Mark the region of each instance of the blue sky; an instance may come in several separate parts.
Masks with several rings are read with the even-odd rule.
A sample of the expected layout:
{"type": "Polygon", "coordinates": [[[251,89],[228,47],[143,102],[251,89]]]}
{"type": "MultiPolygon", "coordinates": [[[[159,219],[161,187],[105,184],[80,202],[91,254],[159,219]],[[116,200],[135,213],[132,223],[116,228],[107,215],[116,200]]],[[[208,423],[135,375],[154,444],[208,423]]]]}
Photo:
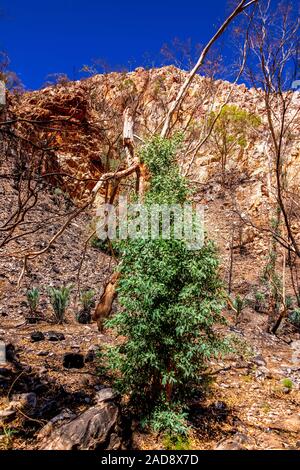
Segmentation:
{"type": "Polygon", "coordinates": [[[0,8],[4,13],[0,20],[0,50],[6,50],[11,59],[11,68],[18,73],[27,88],[39,88],[46,80],[46,75],[54,73],[67,73],[70,78],[78,78],[78,70],[85,64],[90,64],[93,59],[102,58],[113,67],[121,65],[135,67],[143,63],[145,54],[157,58],[163,43],[170,42],[176,37],[186,41],[190,37],[193,43],[202,43],[208,39],[228,10],[225,0],[198,1],[194,0],[153,0],[147,2],[132,0],[123,1],[119,0],[106,1],[86,0],[0,0],[0,8]]]}
{"type": "Polygon", "coordinates": [[[193,44],[207,41],[228,12],[227,0],[151,0],[147,2],[140,0],[98,0],[0,0],[0,8],[4,13],[0,19],[0,50],[6,50],[11,59],[11,69],[17,72],[26,87],[33,89],[42,86],[48,74],[65,73],[72,79],[79,78],[78,71],[85,64],[91,64],[93,59],[101,58],[114,67],[122,65],[133,68],[143,64],[145,53],[152,58],[158,57],[161,46],[177,37],[183,41],[191,38],[193,44]]]}

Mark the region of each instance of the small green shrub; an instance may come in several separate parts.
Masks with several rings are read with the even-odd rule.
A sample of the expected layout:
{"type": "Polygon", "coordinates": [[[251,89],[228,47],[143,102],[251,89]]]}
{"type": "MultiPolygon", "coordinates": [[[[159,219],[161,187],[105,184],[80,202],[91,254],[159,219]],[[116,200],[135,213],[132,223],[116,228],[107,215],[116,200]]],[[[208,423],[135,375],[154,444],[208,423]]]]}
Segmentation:
{"type": "Polygon", "coordinates": [[[283,387],[289,389],[287,390],[292,390],[293,386],[294,385],[292,380],[288,378],[284,378],[282,381],[282,385],[283,387]]]}
{"type": "Polygon", "coordinates": [[[81,291],[80,297],[80,301],[82,305],[82,308],[86,311],[90,310],[93,306],[94,305],[94,301],[95,291],[92,289],[89,290],[81,291]]]}
{"type": "Polygon", "coordinates": [[[2,434],[0,434],[0,450],[10,450],[13,448],[13,444],[14,436],[17,432],[17,431],[13,429],[8,426],[4,426],[3,424],[2,434]]]}
{"type": "Polygon", "coordinates": [[[166,434],[163,439],[163,443],[164,449],[169,450],[190,450],[191,446],[189,438],[181,435],[167,434],[166,434]]]}
{"type": "Polygon", "coordinates": [[[239,295],[237,295],[233,301],[232,303],[234,308],[236,311],[236,322],[239,319],[243,311],[247,304],[247,300],[239,295]]]}
{"type": "Polygon", "coordinates": [[[70,300],[70,295],[72,286],[62,286],[58,288],[50,287],[49,290],[50,301],[54,312],[55,318],[58,323],[63,323],[65,316],[65,312],[70,300]]]}
{"type": "Polygon", "coordinates": [[[264,311],[266,307],[266,297],[264,293],[259,291],[258,290],[255,294],[255,302],[254,307],[255,311],[260,312],[264,311]]]}
{"type": "Polygon", "coordinates": [[[292,324],[297,327],[300,328],[300,308],[296,308],[289,316],[289,319],[292,324]]]}
{"type": "Polygon", "coordinates": [[[293,308],[293,297],[289,295],[287,297],[286,295],[285,304],[285,305],[288,310],[293,308]]]}
{"type": "Polygon", "coordinates": [[[175,405],[171,406],[170,404],[163,403],[156,407],[150,417],[141,423],[145,425],[149,425],[151,429],[155,432],[160,433],[166,433],[173,436],[179,436],[186,437],[188,434],[188,430],[187,415],[179,405],[177,410],[175,405]]]}
{"type": "Polygon", "coordinates": [[[40,297],[40,293],[38,288],[32,288],[32,289],[27,291],[26,295],[30,310],[31,314],[35,314],[38,307],[40,297]]]}

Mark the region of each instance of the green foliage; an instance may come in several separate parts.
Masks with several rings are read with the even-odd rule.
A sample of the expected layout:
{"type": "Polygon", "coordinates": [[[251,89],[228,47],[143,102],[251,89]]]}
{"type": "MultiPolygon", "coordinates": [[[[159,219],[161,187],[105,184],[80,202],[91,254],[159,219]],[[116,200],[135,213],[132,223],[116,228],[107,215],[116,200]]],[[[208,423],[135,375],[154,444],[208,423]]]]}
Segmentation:
{"type": "MultiPolygon", "coordinates": [[[[109,351],[109,363],[112,370],[117,372],[117,385],[122,392],[130,395],[131,403],[138,404],[140,409],[149,413],[151,423],[155,429],[173,430],[176,434],[182,434],[184,428],[182,416],[177,420],[177,412],[172,409],[172,401],[183,400],[183,395],[188,393],[188,385],[199,381],[207,360],[226,349],[225,344],[216,333],[214,328],[215,324],[224,322],[221,312],[223,305],[223,290],[218,273],[219,265],[214,245],[207,241],[201,250],[190,251],[185,240],[170,239],[130,239],[119,243],[121,262],[119,266],[121,276],[118,286],[118,298],[123,310],[106,323],[126,340],[109,351]]],[[[144,146],[141,151],[142,159],[146,164],[151,174],[150,188],[145,197],[145,204],[180,204],[186,201],[188,195],[187,182],[180,175],[175,162],[176,149],[181,139],[180,135],[171,140],[156,137],[144,146]]]]}
{"type": "Polygon", "coordinates": [[[82,308],[77,312],[76,317],[77,321],[82,324],[87,324],[91,322],[91,309],[94,307],[95,303],[94,297],[96,292],[92,289],[88,290],[84,290],[80,292],[80,303],[82,308]]]}
{"type": "Polygon", "coordinates": [[[63,201],[66,207],[66,208],[70,208],[72,205],[72,200],[68,192],[64,191],[58,187],[57,187],[53,189],[53,197],[52,197],[55,204],[55,205],[60,206],[60,205],[63,201]]]}
{"type": "Polygon", "coordinates": [[[27,291],[26,295],[30,310],[32,314],[36,313],[37,308],[39,303],[40,295],[39,289],[37,288],[32,288],[32,289],[27,291]]]}
{"type": "Polygon", "coordinates": [[[65,312],[70,300],[70,295],[72,286],[62,286],[58,288],[50,287],[49,290],[50,301],[53,308],[54,313],[57,323],[63,323],[65,316],[65,312]]]}
{"type": "Polygon", "coordinates": [[[190,450],[191,446],[189,438],[181,435],[170,434],[166,434],[163,439],[163,443],[164,449],[169,450],[190,450]]]}
{"type": "MultiPolygon", "coordinates": [[[[269,301],[269,305],[272,306],[273,314],[279,312],[282,301],[282,295],[283,287],[281,278],[281,274],[279,275],[277,271],[278,251],[277,240],[273,237],[267,260],[266,265],[264,268],[262,276],[262,281],[265,287],[268,294],[269,301]]],[[[280,224],[281,212],[279,207],[276,206],[275,215],[271,220],[271,225],[272,229],[277,236],[280,236],[280,224]]]]}
{"type": "Polygon", "coordinates": [[[186,179],[181,176],[176,161],[176,151],[183,139],[181,135],[177,134],[173,139],[163,139],[156,137],[141,148],[141,161],[146,164],[151,175],[151,185],[150,190],[146,193],[145,204],[181,204],[185,202],[189,194],[188,185],[186,179]]]}
{"type": "Polygon", "coordinates": [[[300,327],[300,308],[296,308],[289,316],[289,319],[291,323],[297,327],[300,327]]]}
{"type": "Polygon", "coordinates": [[[287,297],[286,295],[285,304],[285,305],[288,310],[293,308],[293,297],[289,295],[287,297]]]}
{"type": "Polygon", "coordinates": [[[212,137],[216,152],[221,156],[222,170],[224,173],[227,159],[238,147],[245,148],[247,144],[247,137],[251,128],[256,128],[262,123],[259,117],[244,110],[234,105],[227,105],[222,108],[220,115],[216,112],[211,113],[209,121],[209,125],[211,125],[215,122],[212,132],[212,137]]]}
{"type": "MultiPolygon", "coordinates": [[[[234,105],[225,105],[222,109],[220,114],[217,119],[213,132],[218,134],[221,141],[229,146],[233,143],[241,147],[245,147],[247,142],[246,137],[249,127],[256,128],[261,124],[261,119],[256,115],[248,112],[234,105]]],[[[212,112],[211,114],[210,121],[214,120],[217,116],[217,112],[212,112]]]]}
{"type": "Polygon", "coordinates": [[[254,308],[257,312],[261,312],[265,310],[266,308],[266,297],[265,293],[261,292],[262,291],[258,291],[254,293],[255,301],[254,308]]]}
{"type": "Polygon", "coordinates": [[[10,450],[13,448],[13,444],[14,436],[17,432],[17,431],[13,429],[8,426],[2,425],[2,434],[0,434],[0,450],[10,450]]]}
{"type": "Polygon", "coordinates": [[[255,294],[255,300],[258,302],[264,303],[266,300],[265,294],[263,292],[257,291],[255,294]]]}
{"type": "Polygon", "coordinates": [[[293,386],[294,385],[292,380],[288,378],[284,378],[281,383],[283,387],[289,389],[287,390],[292,390],[293,386]]]}
{"type": "Polygon", "coordinates": [[[179,436],[186,437],[188,433],[187,414],[182,410],[180,406],[172,406],[165,404],[160,404],[154,411],[149,420],[145,420],[141,423],[144,425],[149,425],[154,432],[171,434],[173,436],[179,436]]]}
{"type": "Polygon", "coordinates": [[[242,313],[247,304],[247,300],[239,295],[237,295],[233,301],[232,303],[234,308],[236,311],[236,318],[238,319],[242,313]]]}
{"type": "Polygon", "coordinates": [[[80,301],[82,305],[82,308],[86,311],[90,311],[94,304],[94,301],[95,291],[92,289],[89,290],[81,291],[80,296],[80,301]]]}

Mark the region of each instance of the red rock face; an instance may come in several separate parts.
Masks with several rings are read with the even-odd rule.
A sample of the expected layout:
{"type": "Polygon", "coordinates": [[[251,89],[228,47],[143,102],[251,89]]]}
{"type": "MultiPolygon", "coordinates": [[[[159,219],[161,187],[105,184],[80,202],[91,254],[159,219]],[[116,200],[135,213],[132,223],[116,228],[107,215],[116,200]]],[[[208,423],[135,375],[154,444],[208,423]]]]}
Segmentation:
{"type": "MultiPolygon", "coordinates": [[[[61,177],[51,176],[53,182],[61,187],[74,198],[79,199],[86,197],[104,172],[123,168],[125,164],[122,143],[123,112],[127,105],[136,110],[134,133],[145,140],[159,130],[168,105],[174,98],[187,73],[174,67],[167,67],[159,69],[146,70],[139,68],[130,73],[113,73],[105,75],[98,75],[82,81],[71,82],[46,88],[40,91],[26,93],[18,98],[10,97],[8,105],[8,113],[11,118],[24,120],[15,124],[16,131],[39,146],[51,148],[43,155],[42,173],[59,173],[61,177]]],[[[236,195],[243,208],[250,210],[254,216],[259,213],[271,196],[272,175],[270,171],[272,148],[267,132],[265,106],[259,91],[221,81],[214,81],[197,75],[173,123],[173,131],[182,131],[185,136],[185,144],[179,157],[183,170],[187,168],[189,162],[193,159],[189,174],[202,183],[207,183],[216,177],[220,171],[220,161],[214,150],[210,140],[193,156],[193,151],[204,134],[205,119],[210,109],[217,109],[226,99],[231,90],[231,94],[228,102],[259,116],[262,122],[260,128],[249,137],[246,147],[237,149],[229,160],[227,169],[229,177],[244,182],[238,184],[236,195]]],[[[294,144],[287,149],[285,165],[292,190],[299,187],[299,145],[294,144]]],[[[300,107],[300,93],[293,93],[290,114],[300,107]]],[[[293,132],[299,134],[300,124],[299,115],[293,125],[293,132]]],[[[137,147],[141,141],[136,140],[137,147]]]]}

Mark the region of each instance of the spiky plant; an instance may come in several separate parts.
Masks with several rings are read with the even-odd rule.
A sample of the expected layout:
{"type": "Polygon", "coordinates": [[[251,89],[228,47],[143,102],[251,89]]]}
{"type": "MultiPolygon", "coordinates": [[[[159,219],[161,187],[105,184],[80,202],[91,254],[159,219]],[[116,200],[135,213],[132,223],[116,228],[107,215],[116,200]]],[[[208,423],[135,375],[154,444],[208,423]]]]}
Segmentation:
{"type": "Polygon", "coordinates": [[[27,300],[29,305],[30,311],[32,315],[35,314],[38,306],[40,297],[40,293],[38,288],[33,288],[29,290],[28,290],[26,294],[27,300]]]}
{"type": "Polygon", "coordinates": [[[295,308],[293,312],[290,313],[289,318],[290,322],[295,326],[298,328],[300,328],[300,308],[295,308]]]}
{"type": "Polygon", "coordinates": [[[53,287],[50,287],[49,290],[50,301],[52,306],[57,323],[63,323],[65,316],[66,309],[69,304],[72,286],[62,286],[57,288],[53,287]]]}
{"type": "Polygon", "coordinates": [[[233,301],[233,306],[235,310],[236,314],[236,321],[238,321],[239,320],[242,313],[247,304],[247,302],[245,298],[243,298],[239,295],[237,295],[233,301]]]}
{"type": "Polygon", "coordinates": [[[95,291],[92,289],[89,290],[81,291],[80,298],[80,302],[82,307],[78,313],[77,316],[77,321],[80,323],[87,324],[85,323],[90,323],[91,319],[91,310],[94,305],[95,301],[94,302],[95,291]]]}

